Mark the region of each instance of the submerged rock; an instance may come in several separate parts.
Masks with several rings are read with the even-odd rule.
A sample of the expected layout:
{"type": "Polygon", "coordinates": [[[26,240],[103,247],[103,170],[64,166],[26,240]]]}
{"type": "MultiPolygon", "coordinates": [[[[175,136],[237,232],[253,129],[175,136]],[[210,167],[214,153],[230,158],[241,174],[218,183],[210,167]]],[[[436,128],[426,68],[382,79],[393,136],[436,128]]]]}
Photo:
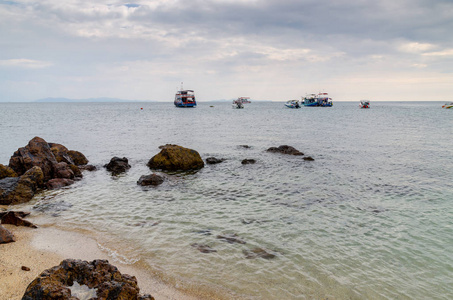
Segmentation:
{"type": "Polygon", "coordinates": [[[14,237],[12,233],[2,226],[0,224],[0,244],[15,242],[15,241],[14,237]]]}
{"type": "Polygon", "coordinates": [[[242,160],[241,164],[255,164],[256,162],[256,160],[254,159],[245,159],[243,160],[242,160]]]}
{"type": "Polygon", "coordinates": [[[91,289],[96,289],[96,298],[91,299],[102,299],[117,300],[124,299],[153,300],[154,298],[150,295],[140,295],[136,277],[125,274],[121,274],[115,266],[109,264],[107,260],[95,260],[91,262],[71,259],[67,259],[62,261],[59,265],[44,271],[34,280],[28,286],[22,299],[27,300],[41,299],[44,300],[58,299],[63,300],[75,300],[76,298],[72,296],[70,287],[76,282],[80,285],[85,285],[91,289]]]}
{"type": "Polygon", "coordinates": [[[113,157],[108,164],[104,165],[105,168],[109,171],[115,176],[125,172],[132,167],[128,164],[128,159],[125,157],[121,158],[117,157],[113,157]]]}
{"type": "Polygon", "coordinates": [[[246,242],[241,239],[235,234],[228,234],[224,235],[218,235],[217,238],[218,239],[225,241],[231,244],[236,243],[242,244],[246,244],[246,242]]]}
{"type": "Polygon", "coordinates": [[[305,154],[303,153],[291,146],[286,145],[282,145],[278,147],[269,147],[271,148],[267,149],[267,152],[278,153],[286,154],[291,155],[302,156],[305,154]]]}
{"type": "Polygon", "coordinates": [[[154,174],[146,175],[142,175],[137,182],[137,184],[143,186],[147,186],[151,185],[156,186],[162,184],[164,181],[164,177],[161,176],[153,173],[154,174]]]}
{"type": "Polygon", "coordinates": [[[96,166],[92,165],[80,165],[78,166],[79,170],[83,171],[87,170],[85,171],[95,171],[97,170],[96,166]]]}
{"type": "Polygon", "coordinates": [[[158,169],[170,171],[176,171],[180,170],[183,171],[196,170],[200,169],[204,167],[204,163],[201,157],[197,151],[176,145],[171,145],[167,144],[167,145],[159,147],[162,149],[161,152],[151,158],[147,164],[150,169],[158,169]]]}
{"type": "Polygon", "coordinates": [[[201,252],[204,253],[209,253],[216,252],[218,251],[214,249],[207,245],[200,244],[196,243],[194,243],[190,245],[195,248],[201,252]]]}
{"type": "Polygon", "coordinates": [[[307,156],[303,158],[305,161],[314,161],[314,157],[313,159],[311,156],[307,156]]]}
{"type": "Polygon", "coordinates": [[[243,252],[246,258],[248,259],[261,258],[268,259],[272,259],[276,257],[275,255],[261,248],[253,248],[255,249],[247,250],[243,250],[243,252]]]}
{"type": "Polygon", "coordinates": [[[222,162],[226,159],[220,159],[213,157],[208,157],[210,158],[206,158],[206,163],[209,164],[217,164],[222,162]]]}

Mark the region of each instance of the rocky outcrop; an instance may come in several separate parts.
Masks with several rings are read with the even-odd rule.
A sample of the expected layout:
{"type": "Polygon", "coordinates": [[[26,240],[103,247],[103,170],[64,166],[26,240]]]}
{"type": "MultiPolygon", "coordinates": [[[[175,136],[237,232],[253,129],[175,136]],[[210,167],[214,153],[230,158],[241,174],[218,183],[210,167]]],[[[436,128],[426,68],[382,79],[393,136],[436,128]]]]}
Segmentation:
{"type": "Polygon", "coordinates": [[[27,146],[18,149],[13,155],[10,159],[9,166],[19,175],[23,174],[32,167],[36,166],[40,167],[44,175],[44,181],[47,181],[55,177],[55,165],[57,164],[57,160],[50,149],[49,145],[43,138],[36,137],[29,141],[27,146]]]}
{"type": "Polygon", "coordinates": [[[305,154],[303,153],[291,146],[286,145],[282,145],[278,147],[271,147],[266,151],[269,152],[278,153],[291,155],[302,156],[305,154]]]}
{"type": "Polygon", "coordinates": [[[150,159],[147,165],[150,169],[158,169],[170,171],[183,171],[196,170],[200,169],[204,167],[204,162],[198,152],[194,150],[186,148],[176,145],[166,145],[161,147],[162,151],[150,159]]]}
{"type": "Polygon", "coordinates": [[[73,150],[69,150],[67,153],[70,158],[72,159],[73,163],[77,166],[85,165],[89,162],[85,155],[78,151],[73,150]]]}
{"type": "Polygon", "coordinates": [[[14,237],[12,233],[2,226],[0,224],[0,244],[15,242],[15,241],[14,237]]]}
{"type": "Polygon", "coordinates": [[[2,164],[0,164],[0,179],[2,179],[8,177],[18,177],[17,173],[11,168],[2,164]]]}
{"type": "Polygon", "coordinates": [[[128,159],[125,157],[121,158],[117,157],[113,157],[108,164],[104,165],[105,168],[109,171],[115,176],[125,172],[132,167],[128,164],[128,159]]]}
{"type": "Polygon", "coordinates": [[[137,184],[143,186],[147,186],[151,185],[156,186],[162,184],[164,181],[164,177],[161,176],[153,173],[153,174],[141,176],[137,182],[137,184]]]}
{"type": "Polygon", "coordinates": [[[25,174],[19,177],[8,177],[0,180],[0,204],[6,205],[22,203],[30,201],[33,197],[38,188],[43,186],[44,180],[44,175],[40,167],[35,166],[28,170],[25,174]]]}
{"type": "Polygon", "coordinates": [[[224,161],[226,159],[220,159],[213,157],[209,157],[207,158],[206,159],[206,163],[209,164],[218,164],[224,161]]]}
{"type": "Polygon", "coordinates": [[[71,259],[66,259],[57,266],[44,271],[34,280],[28,286],[22,300],[31,300],[35,299],[48,300],[54,299],[67,300],[77,300],[71,294],[70,286],[76,282],[80,285],[85,285],[92,289],[96,289],[96,297],[90,299],[117,300],[123,299],[154,300],[151,295],[140,295],[136,277],[125,274],[121,274],[115,266],[109,264],[107,260],[95,260],[91,262],[71,259]]]}
{"type": "Polygon", "coordinates": [[[69,150],[64,146],[60,144],[54,143],[49,143],[49,146],[51,151],[55,157],[56,161],[60,163],[60,162],[64,162],[68,164],[74,164],[73,160],[71,158],[68,154],[68,152],[69,150]]]}

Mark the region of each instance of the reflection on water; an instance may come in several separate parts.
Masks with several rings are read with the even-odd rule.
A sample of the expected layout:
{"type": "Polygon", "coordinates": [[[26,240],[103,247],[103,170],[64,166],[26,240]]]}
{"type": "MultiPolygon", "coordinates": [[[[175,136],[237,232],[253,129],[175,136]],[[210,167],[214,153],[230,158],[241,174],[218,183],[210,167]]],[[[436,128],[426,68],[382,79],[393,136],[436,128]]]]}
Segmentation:
{"type": "Polygon", "coordinates": [[[171,282],[218,290],[218,294],[253,299],[310,299],[314,298],[355,299],[415,298],[452,299],[451,281],[453,266],[453,210],[450,202],[453,197],[453,140],[445,137],[452,136],[451,115],[434,103],[373,103],[372,109],[360,110],[357,103],[337,103],[331,108],[285,109],[282,103],[255,103],[242,110],[232,110],[229,103],[200,104],[196,109],[177,109],[166,103],[68,104],[0,104],[7,113],[0,124],[9,130],[2,131],[0,162],[6,164],[14,151],[36,135],[85,154],[98,171],[84,173],[84,179],[67,189],[42,193],[30,205],[41,224],[56,224],[66,229],[94,231],[103,247],[125,261],[140,261],[171,282]],[[171,173],[162,186],[147,188],[136,186],[139,176],[151,173],[145,163],[159,151],[158,146],[167,143],[177,144],[197,150],[204,159],[212,156],[225,159],[221,164],[209,165],[196,173],[171,173]],[[112,156],[127,157],[132,168],[125,174],[113,178],[102,167],[112,156]],[[311,162],[297,157],[265,152],[268,147],[290,144],[316,160],[311,162]],[[218,235],[235,236],[246,243],[228,243],[218,235]],[[262,250],[276,256],[269,259],[249,256],[262,250]],[[217,251],[203,254],[192,244],[204,245],[217,251]],[[241,165],[244,158],[255,159],[257,164],[241,165]]]}

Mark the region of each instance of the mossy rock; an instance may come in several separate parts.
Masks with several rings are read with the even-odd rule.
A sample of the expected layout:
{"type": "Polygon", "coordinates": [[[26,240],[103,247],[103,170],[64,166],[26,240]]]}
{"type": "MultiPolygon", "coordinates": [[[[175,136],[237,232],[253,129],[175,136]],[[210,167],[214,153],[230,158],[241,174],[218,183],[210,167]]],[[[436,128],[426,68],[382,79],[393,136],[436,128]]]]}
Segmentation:
{"type": "Polygon", "coordinates": [[[204,167],[204,162],[198,152],[192,149],[185,148],[181,146],[175,145],[168,145],[161,147],[162,151],[150,159],[147,165],[150,169],[159,169],[169,171],[183,171],[196,170],[200,169],[204,167]]]}

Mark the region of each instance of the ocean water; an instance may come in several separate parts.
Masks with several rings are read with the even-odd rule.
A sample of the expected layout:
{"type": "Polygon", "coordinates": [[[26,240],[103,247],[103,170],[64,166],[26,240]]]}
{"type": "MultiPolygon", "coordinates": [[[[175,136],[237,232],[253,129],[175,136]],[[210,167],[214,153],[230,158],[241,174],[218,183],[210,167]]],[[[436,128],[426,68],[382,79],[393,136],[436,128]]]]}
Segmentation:
{"type": "Polygon", "coordinates": [[[31,202],[18,207],[32,210],[34,222],[43,227],[48,226],[86,233],[96,238],[101,249],[109,254],[112,262],[137,263],[166,282],[182,289],[204,291],[213,298],[228,299],[453,299],[453,111],[442,109],[440,102],[372,102],[369,110],[359,109],[357,102],[335,102],[333,108],[314,108],[288,109],[276,102],[253,102],[240,111],[232,109],[230,103],[203,102],[195,109],[177,109],[170,103],[0,103],[0,163],[8,164],[11,154],[35,136],[82,152],[99,170],[84,173],[84,178],[69,188],[41,193],[31,202]],[[143,188],[135,184],[139,177],[153,172],[146,167],[147,161],[160,151],[157,147],[168,142],[197,150],[204,159],[211,156],[227,159],[219,165],[206,165],[201,171],[189,173],[168,173],[166,182],[159,187],[143,188]],[[127,157],[132,167],[127,173],[114,178],[101,167],[114,156],[127,157]],[[267,153],[268,147],[290,144],[316,161],[304,161],[301,157],[267,153]],[[245,254],[255,248],[261,248],[274,255],[273,259],[247,258],[245,254]],[[245,244],[224,242],[216,236],[235,233],[245,244]],[[218,252],[202,253],[193,247],[194,243],[210,246],[218,252]],[[241,159],[257,159],[255,165],[241,165],[241,159]]]}

